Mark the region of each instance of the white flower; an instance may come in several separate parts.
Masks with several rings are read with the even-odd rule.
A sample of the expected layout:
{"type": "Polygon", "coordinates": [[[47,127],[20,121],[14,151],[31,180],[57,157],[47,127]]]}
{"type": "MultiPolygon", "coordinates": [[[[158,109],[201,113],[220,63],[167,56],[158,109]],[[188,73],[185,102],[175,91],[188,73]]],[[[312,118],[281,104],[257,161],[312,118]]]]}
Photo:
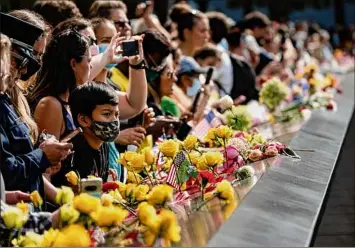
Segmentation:
{"type": "Polygon", "coordinates": [[[219,100],[219,104],[223,111],[227,109],[229,109],[234,105],[234,101],[233,100],[230,96],[226,95],[224,96],[219,100]]]}
{"type": "Polygon", "coordinates": [[[237,150],[241,153],[245,153],[247,152],[249,148],[248,144],[244,139],[240,138],[232,138],[231,140],[230,138],[229,145],[230,145],[236,148],[237,148],[237,150]]]}

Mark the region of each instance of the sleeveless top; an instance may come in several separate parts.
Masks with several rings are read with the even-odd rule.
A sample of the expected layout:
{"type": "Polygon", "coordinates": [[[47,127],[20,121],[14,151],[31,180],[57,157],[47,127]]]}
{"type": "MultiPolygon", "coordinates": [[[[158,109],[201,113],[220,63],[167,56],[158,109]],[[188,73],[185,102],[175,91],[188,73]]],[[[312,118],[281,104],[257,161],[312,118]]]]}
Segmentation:
{"type": "Polygon", "coordinates": [[[65,106],[66,105],[68,105],[68,103],[64,101],[58,97],[59,98],[56,98],[60,103],[62,107],[62,111],[65,127],[64,133],[62,135],[61,133],[60,139],[64,138],[66,136],[76,129],[76,127],[74,123],[73,118],[65,106]]]}

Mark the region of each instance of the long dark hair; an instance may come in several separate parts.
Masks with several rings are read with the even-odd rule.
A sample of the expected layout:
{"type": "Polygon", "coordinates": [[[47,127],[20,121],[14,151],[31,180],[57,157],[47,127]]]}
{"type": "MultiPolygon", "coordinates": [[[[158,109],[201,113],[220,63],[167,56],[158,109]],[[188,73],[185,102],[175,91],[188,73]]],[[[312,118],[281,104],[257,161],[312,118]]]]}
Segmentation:
{"type": "Polygon", "coordinates": [[[89,46],[89,41],[85,36],[74,30],[66,30],[56,35],[55,35],[49,43],[45,52],[42,58],[42,65],[37,77],[35,86],[30,95],[31,106],[35,107],[42,98],[48,96],[52,96],[56,97],[69,91],[70,93],[76,86],[76,79],[70,63],[71,59],[75,59],[77,62],[81,62],[84,57],[88,54],[89,46]]]}

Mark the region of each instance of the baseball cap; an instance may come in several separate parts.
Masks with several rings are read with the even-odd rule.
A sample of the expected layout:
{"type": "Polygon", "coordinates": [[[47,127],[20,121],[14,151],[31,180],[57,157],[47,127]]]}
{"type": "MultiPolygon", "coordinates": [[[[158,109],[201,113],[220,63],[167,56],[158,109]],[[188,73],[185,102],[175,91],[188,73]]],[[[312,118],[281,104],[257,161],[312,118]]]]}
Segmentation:
{"type": "Polygon", "coordinates": [[[180,65],[179,63],[180,68],[178,72],[177,73],[178,76],[183,74],[190,73],[206,73],[206,70],[202,69],[196,61],[191,57],[183,57],[180,61],[180,65]]]}

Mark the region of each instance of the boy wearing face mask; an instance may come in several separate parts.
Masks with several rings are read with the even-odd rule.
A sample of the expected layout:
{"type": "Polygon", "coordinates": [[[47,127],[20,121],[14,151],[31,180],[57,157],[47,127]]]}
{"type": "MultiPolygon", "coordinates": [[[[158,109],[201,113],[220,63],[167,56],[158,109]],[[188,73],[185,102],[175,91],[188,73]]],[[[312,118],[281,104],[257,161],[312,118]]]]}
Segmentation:
{"type": "Polygon", "coordinates": [[[75,124],[83,129],[83,133],[74,137],[71,141],[74,147],[73,150],[74,152],[71,158],[67,159],[62,167],[61,171],[52,178],[52,183],[57,186],[68,184],[65,175],[70,171],[75,171],[79,174],[80,178],[85,178],[91,175],[102,178],[103,182],[106,182],[109,174],[109,146],[108,142],[113,142],[119,134],[120,129],[119,120],[119,110],[118,106],[119,98],[113,89],[109,86],[105,84],[99,84],[90,82],[75,89],[70,96],[69,103],[75,124]]]}

